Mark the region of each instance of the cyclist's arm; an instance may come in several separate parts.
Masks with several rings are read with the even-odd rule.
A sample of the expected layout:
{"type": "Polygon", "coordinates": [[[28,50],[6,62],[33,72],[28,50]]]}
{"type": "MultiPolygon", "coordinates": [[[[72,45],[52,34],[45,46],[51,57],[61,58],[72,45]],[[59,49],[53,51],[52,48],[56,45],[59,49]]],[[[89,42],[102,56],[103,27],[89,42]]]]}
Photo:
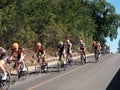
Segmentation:
{"type": "Polygon", "coordinates": [[[45,55],[45,49],[44,49],[41,55],[41,57],[44,57],[45,55]]]}
{"type": "Polygon", "coordinates": [[[35,50],[32,57],[34,58],[36,55],[38,51],[36,50],[35,50]]]}
{"type": "Polygon", "coordinates": [[[84,42],[84,53],[86,50],[86,46],[84,42]]]}
{"type": "Polygon", "coordinates": [[[24,52],[21,52],[20,55],[20,59],[19,60],[20,62],[23,61],[24,57],[25,58],[24,52]]]}
{"type": "Polygon", "coordinates": [[[9,58],[9,60],[12,60],[13,59],[14,51],[12,49],[11,54],[9,58]]]}

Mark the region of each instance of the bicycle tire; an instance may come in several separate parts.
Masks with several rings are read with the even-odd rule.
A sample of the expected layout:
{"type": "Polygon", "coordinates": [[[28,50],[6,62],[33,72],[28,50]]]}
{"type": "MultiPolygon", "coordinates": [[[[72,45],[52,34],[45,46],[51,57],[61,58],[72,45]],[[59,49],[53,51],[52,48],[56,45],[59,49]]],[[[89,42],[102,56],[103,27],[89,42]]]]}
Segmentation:
{"type": "Polygon", "coordinates": [[[57,71],[60,72],[61,72],[61,62],[62,61],[58,60],[57,65],[57,71]]]}
{"type": "MultiPolygon", "coordinates": [[[[6,71],[7,75],[7,76],[6,80],[0,80],[0,89],[3,90],[8,90],[10,86],[10,75],[8,71],[6,71]]],[[[1,77],[1,79],[2,79],[2,78],[1,77]]]]}
{"type": "Polygon", "coordinates": [[[95,52],[95,61],[97,64],[99,57],[99,55],[97,49],[95,52]]]}
{"type": "Polygon", "coordinates": [[[98,62],[98,57],[99,59],[98,53],[95,58],[95,62],[98,62]]]}
{"type": "Polygon", "coordinates": [[[81,64],[83,65],[87,62],[85,60],[85,56],[83,54],[81,57],[81,64]]]}
{"type": "Polygon", "coordinates": [[[67,59],[67,65],[71,67],[72,67],[72,65],[73,61],[69,59],[67,59]]]}
{"type": "Polygon", "coordinates": [[[25,71],[23,71],[23,66],[22,64],[20,68],[19,79],[22,78],[22,80],[26,80],[28,77],[29,73],[28,72],[28,67],[26,63],[24,69],[25,67],[25,71]]]}
{"type": "Polygon", "coordinates": [[[39,64],[35,64],[35,73],[38,74],[41,72],[41,65],[39,64]]]}
{"type": "Polygon", "coordinates": [[[18,81],[19,72],[17,68],[15,67],[16,68],[12,67],[10,70],[11,83],[12,84],[13,84],[17,81],[18,81]]]}
{"type": "Polygon", "coordinates": [[[48,69],[48,64],[42,63],[41,68],[41,73],[47,73],[48,69]]]}
{"type": "Polygon", "coordinates": [[[99,57],[98,51],[97,50],[95,53],[95,61],[97,64],[99,57]]]}

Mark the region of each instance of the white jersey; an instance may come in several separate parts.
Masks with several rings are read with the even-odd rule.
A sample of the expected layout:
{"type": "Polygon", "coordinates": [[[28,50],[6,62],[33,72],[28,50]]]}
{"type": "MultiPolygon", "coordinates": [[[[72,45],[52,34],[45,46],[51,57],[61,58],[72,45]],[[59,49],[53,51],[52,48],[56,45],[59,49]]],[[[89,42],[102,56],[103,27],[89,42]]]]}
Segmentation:
{"type": "Polygon", "coordinates": [[[79,48],[82,49],[80,48],[85,48],[85,43],[79,43],[79,48]]]}

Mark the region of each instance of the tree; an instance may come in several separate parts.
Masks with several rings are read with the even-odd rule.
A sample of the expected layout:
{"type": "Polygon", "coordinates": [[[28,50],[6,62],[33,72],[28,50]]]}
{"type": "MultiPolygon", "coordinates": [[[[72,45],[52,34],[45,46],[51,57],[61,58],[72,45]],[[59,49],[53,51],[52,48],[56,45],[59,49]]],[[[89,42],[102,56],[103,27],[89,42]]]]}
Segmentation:
{"type": "Polygon", "coordinates": [[[118,46],[118,53],[120,53],[120,41],[119,39],[118,46]]]}
{"type": "Polygon", "coordinates": [[[106,2],[104,1],[106,0],[94,0],[92,3],[91,8],[92,10],[91,11],[94,22],[95,20],[96,28],[94,32],[93,40],[103,43],[107,42],[106,41],[105,38],[108,37],[110,37],[111,40],[116,39],[117,35],[117,30],[120,25],[120,15],[117,15],[115,12],[115,10],[114,5],[113,7],[110,3],[106,2]]]}
{"type": "Polygon", "coordinates": [[[117,29],[120,25],[120,16],[115,13],[115,8],[109,3],[104,0],[3,0],[1,1],[0,2],[0,35],[1,41],[0,45],[6,47],[10,47],[13,42],[17,42],[21,45],[23,45],[26,47],[33,47],[35,42],[39,41],[43,44],[48,48],[50,48],[55,47],[59,40],[63,40],[65,43],[66,39],[70,39],[75,47],[77,47],[77,44],[81,38],[87,45],[87,50],[91,51],[91,44],[94,40],[99,42],[103,44],[105,44],[105,38],[109,36],[111,40],[115,39],[117,36],[117,29]]]}

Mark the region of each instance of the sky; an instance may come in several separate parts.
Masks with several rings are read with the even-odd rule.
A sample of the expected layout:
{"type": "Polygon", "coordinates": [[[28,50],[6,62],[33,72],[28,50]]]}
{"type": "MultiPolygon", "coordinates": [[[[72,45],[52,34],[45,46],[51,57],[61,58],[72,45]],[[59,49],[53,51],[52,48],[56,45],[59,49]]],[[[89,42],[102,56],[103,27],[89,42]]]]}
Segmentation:
{"type": "MultiPolygon", "coordinates": [[[[107,43],[106,43],[109,47],[110,45],[110,51],[114,53],[118,52],[117,51],[118,45],[120,38],[120,28],[118,28],[117,32],[118,30],[118,33],[117,38],[112,41],[110,41],[110,38],[105,39],[107,40],[107,43]]],[[[115,7],[115,12],[118,14],[120,14],[120,0],[105,0],[115,7]]]]}

